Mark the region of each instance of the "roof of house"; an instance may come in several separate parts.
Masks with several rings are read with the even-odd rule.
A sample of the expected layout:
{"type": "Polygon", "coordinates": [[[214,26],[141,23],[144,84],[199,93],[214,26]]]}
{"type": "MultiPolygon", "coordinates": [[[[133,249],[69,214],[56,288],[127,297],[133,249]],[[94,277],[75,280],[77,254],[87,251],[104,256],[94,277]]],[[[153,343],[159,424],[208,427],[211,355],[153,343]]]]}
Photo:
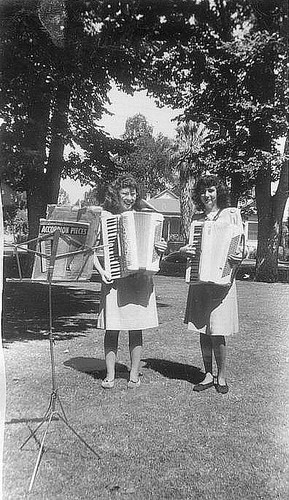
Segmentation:
{"type": "Polygon", "coordinates": [[[149,204],[159,212],[160,212],[164,215],[174,214],[175,215],[179,215],[180,213],[180,203],[178,199],[163,198],[160,198],[156,199],[151,199],[149,200],[149,204]]]}
{"type": "Polygon", "coordinates": [[[164,215],[180,215],[180,202],[178,196],[174,193],[168,189],[167,189],[148,200],[149,205],[150,205],[156,210],[164,215]]]}
{"type": "Polygon", "coordinates": [[[178,195],[176,194],[172,191],[168,189],[165,189],[160,193],[151,198],[151,199],[155,200],[156,199],[164,198],[175,199],[179,199],[178,195]]]}

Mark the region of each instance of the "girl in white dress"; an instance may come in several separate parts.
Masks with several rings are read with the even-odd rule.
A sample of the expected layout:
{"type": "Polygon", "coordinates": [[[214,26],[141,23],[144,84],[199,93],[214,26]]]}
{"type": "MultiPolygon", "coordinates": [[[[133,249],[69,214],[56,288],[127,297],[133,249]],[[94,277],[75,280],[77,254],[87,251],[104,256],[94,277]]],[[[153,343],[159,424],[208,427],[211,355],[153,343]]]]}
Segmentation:
{"type": "MultiPolygon", "coordinates": [[[[190,284],[185,315],[185,321],[188,325],[188,329],[199,332],[201,349],[205,371],[205,375],[202,382],[194,386],[193,390],[199,392],[214,386],[219,393],[224,394],[229,390],[226,380],[226,337],[238,332],[238,312],[236,288],[235,280],[229,288],[213,284],[190,284]],[[212,366],[213,354],[215,358],[217,367],[217,381],[215,386],[212,366]]],[[[233,218],[240,229],[240,233],[244,232],[240,212],[236,207],[229,207],[227,188],[217,176],[210,175],[199,179],[195,188],[195,200],[197,207],[203,210],[203,214],[196,214],[193,219],[230,222],[233,218]]],[[[241,247],[236,254],[230,256],[230,266],[238,266],[245,256],[241,247]]],[[[191,245],[186,245],[179,250],[191,258],[196,257],[196,248],[191,245]]]]}
{"type": "MultiPolygon", "coordinates": [[[[115,381],[115,367],[118,345],[119,330],[129,330],[129,347],[131,363],[130,377],[127,388],[132,389],[140,386],[139,369],[143,343],[142,330],[158,326],[158,320],[154,285],[152,276],[139,273],[111,281],[95,255],[95,266],[99,273],[102,281],[100,307],[97,328],[106,330],[104,340],[104,349],[107,373],[105,378],[102,382],[102,387],[106,389],[113,389],[115,381]]],[[[141,202],[136,182],[131,175],[124,174],[119,177],[109,186],[103,208],[110,214],[118,214],[130,210],[141,211],[141,202]]],[[[158,253],[162,254],[168,245],[164,240],[155,245],[158,253]]]]}

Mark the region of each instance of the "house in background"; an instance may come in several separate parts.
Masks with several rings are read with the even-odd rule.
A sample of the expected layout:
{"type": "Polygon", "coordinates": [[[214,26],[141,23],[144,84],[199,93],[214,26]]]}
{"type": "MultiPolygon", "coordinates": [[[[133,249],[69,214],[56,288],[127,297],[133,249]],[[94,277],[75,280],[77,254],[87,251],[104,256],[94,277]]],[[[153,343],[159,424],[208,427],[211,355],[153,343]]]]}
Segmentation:
{"type": "Polygon", "coordinates": [[[180,202],[179,197],[172,191],[166,188],[165,190],[146,201],[152,208],[158,212],[162,213],[164,217],[164,223],[163,236],[169,243],[169,251],[177,250],[181,246],[183,245],[183,241],[181,235],[181,225],[180,202]]]}
{"type": "MultiPolygon", "coordinates": [[[[183,244],[183,239],[181,233],[181,223],[180,202],[179,197],[172,191],[167,189],[146,201],[148,208],[156,210],[164,215],[164,227],[163,236],[168,242],[168,252],[177,251],[183,244]]],[[[258,233],[258,222],[256,204],[254,197],[240,201],[238,206],[244,213],[244,228],[246,241],[249,248],[250,255],[254,258],[256,254],[258,233]]],[[[288,252],[284,250],[289,248],[288,236],[289,222],[289,198],[288,198],[283,217],[283,232],[281,240],[280,253],[280,257],[285,259],[288,252]]]]}

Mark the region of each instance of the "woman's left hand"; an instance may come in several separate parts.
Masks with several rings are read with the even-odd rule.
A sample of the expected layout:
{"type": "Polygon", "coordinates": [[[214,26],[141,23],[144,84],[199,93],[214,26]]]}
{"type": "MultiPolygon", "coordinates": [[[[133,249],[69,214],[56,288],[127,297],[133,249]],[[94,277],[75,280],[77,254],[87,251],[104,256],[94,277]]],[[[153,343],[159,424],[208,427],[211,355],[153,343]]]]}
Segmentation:
{"type": "Polygon", "coordinates": [[[242,254],[230,254],[228,258],[229,263],[232,267],[240,265],[243,259],[243,258],[242,254]]]}
{"type": "Polygon", "coordinates": [[[166,251],[167,247],[167,242],[162,238],[159,242],[155,243],[155,247],[157,251],[160,255],[164,253],[166,251]]]}

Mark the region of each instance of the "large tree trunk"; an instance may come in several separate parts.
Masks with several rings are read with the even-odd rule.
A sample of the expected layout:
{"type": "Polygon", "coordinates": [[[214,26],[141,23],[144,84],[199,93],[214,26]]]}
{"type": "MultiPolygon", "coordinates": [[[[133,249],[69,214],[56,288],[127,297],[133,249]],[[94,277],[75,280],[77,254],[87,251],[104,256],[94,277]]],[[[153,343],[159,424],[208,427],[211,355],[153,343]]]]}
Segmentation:
{"type": "Polygon", "coordinates": [[[35,100],[34,111],[34,116],[31,122],[31,129],[27,135],[27,141],[33,149],[38,160],[35,165],[28,169],[26,182],[29,234],[29,240],[38,237],[39,219],[46,216],[47,203],[57,203],[60,184],[61,175],[63,167],[63,154],[65,141],[65,137],[67,132],[67,116],[69,108],[70,90],[67,86],[60,84],[58,91],[57,91],[54,104],[54,110],[50,126],[50,138],[49,157],[46,166],[44,162],[46,157],[44,157],[43,144],[47,144],[48,126],[48,106],[44,111],[43,104],[35,100]]]}
{"type": "Polygon", "coordinates": [[[46,175],[47,195],[47,203],[56,204],[58,200],[58,196],[60,187],[61,174],[63,169],[63,158],[65,142],[68,126],[68,118],[70,95],[71,90],[69,85],[61,83],[57,91],[54,107],[54,110],[51,122],[51,139],[49,156],[46,175]]]}
{"type": "Polygon", "coordinates": [[[185,241],[188,241],[189,237],[190,226],[193,215],[195,211],[195,206],[192,199],[192,196],[195,183],[195,178],[192,172],[192,169],[186,165],[182,165],[180,169],[180,199],[181,221],[181,233],[185,241]]]}
{"type": "Polygon", "coordinates": [[[28,240],[35,238],[38,234],[38,229],[39,217],[45,216],[45,208],[47,201],[45,188],[46,188],[45,178],[46,144],[49,120],[50,104],[50,95],[42,93],[41,89],[37,89],[30,97],[29,121],[28,122],[24,142],[25,161],[27,162],[27,166],[25,174],[25,181],[26,185],[28,220],[29,231],[28,240]]]}
{"type": "Polygon", "coordinates": [[[279,182],[277,190],[274,196],[271,195],[271,179],[270,172],[263,171],[258,173],[256,185],[256,200],[258,216],[258,241],[256,265],[256,281],[274,282],[278,280],[278,252],[281,234],[282,220],[284,210],[288,196],[288,162],[285,160],[281,170],[279,182]]]}
{"type": "Polygon", "coordinates": [[[278,233],[278,224],[274,217],[273,208],[273,200],[271,194],[271,179],[270,172],[265,172],[263,171],[258,173],[256,185],[256,202],[258,217],[258,241],[256,263],[256,281],[275,282],[278,278],[278,248],[279,244],[278,233]]]}
{"type": "MultiPolygon", "coordinates": [[[[33,239],[37,237],[39,232],[39,219],[46,216],[47,198],[47,188],[44,174],[40,172],[38,173],[36,172],[27,179],[28,187],[26,192],[27,194],[28,221],[29,231],[29,239],[33,239]]],[[[32,245],[33,248],[36,245],[32,245]]]]}
{"type": "Polygon", "coordinates": [[[231,181],[230,200],[230,204],[233,206],[237,206],[239,198],[240,198],[244,191],[244,184],[243,175],[245,175],[241,172],[234,172],[231,176],[231,181]]]}

